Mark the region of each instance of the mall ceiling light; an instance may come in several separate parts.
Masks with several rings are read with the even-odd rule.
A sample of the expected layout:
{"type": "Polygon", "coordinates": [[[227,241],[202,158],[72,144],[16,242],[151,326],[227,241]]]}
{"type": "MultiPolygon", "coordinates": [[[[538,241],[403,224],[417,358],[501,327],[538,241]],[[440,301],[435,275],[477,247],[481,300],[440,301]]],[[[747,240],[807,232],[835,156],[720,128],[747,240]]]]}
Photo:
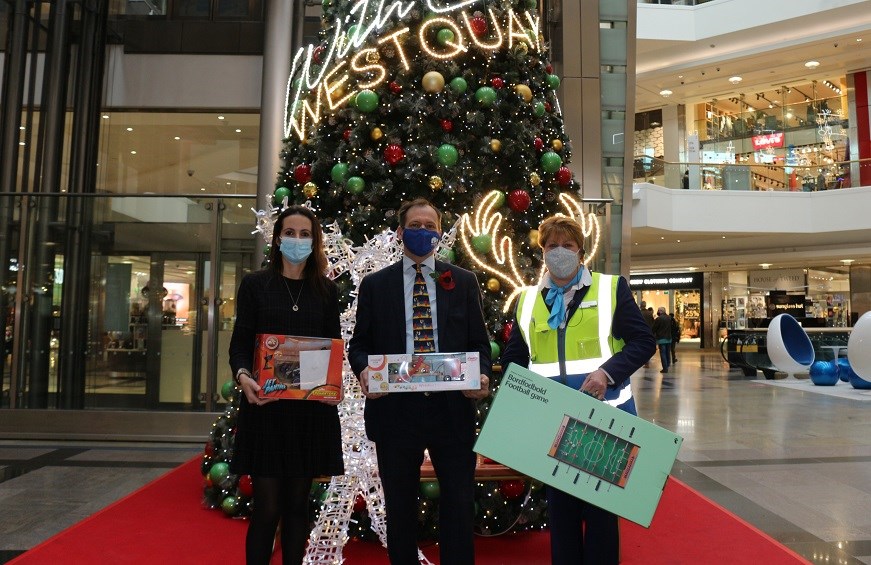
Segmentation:
{"type": "Polygon", "coordinates": [[[810,60],[805,63],[805,67],[812,70],[817,68],[820,64],[819,62],[814,60],[810,60]]]}
{"type": "Polygon", "coordinates": [[[854,259],[843,259],[839,261],[845,265],[849,265],[855,261],[854,259]]]}
{"type": "Polygon", "coordinates": [[[764,269],[767,269],[771,267],[773,265],[769,263],[761,263],[758,265],[764,269]]]}
{"type": "Polygon", "coordinates": [[[741,76],[733,76],[728,79],[728,80],[731,84],[736,85],[738,84],[743,80],[741,76]]]}
{"type": "Polygon", "coordinates": [[[667,98],[673,94],[674,93],[670,90],[668,89],[664,89],[659,92],[659,93],[661,96],[667,98]]]}

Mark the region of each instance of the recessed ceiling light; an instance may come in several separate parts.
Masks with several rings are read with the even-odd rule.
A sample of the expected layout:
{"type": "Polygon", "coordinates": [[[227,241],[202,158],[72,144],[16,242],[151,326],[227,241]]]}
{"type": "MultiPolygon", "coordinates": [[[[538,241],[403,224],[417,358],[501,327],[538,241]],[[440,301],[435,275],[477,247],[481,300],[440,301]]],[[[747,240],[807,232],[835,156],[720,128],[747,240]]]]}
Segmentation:
{"type": "Polygon", "coordinates": [[[813,69],[817,68],[820,64],[818,61],[813,60],[805,62],[805,67],[809,69],[813,69]]]}
{"type": "Polygon", "coordinates": [[[839,261],[846,265],[850,265],[851,263],[855,261],[856,260],[850,259],[843,259],[839,261]]]}
{"type": "Polygon", "coordinates": [[[659,92],[659,94],[662,96],[667,98],[668,97],[674,93],[670,90],[668,89],[664,89],[659,92]]]}
{"type": "Polygon", "coordinates": [[[25,146],[26,144],[27,143],[23,141],[19,141],[19,145],[21,146],[25,146]]]}
{"type": "Polygon", "coordinates": [[[180,136],[174,136],[174,140],[179,140],[181,139],[180,136]]]}
{"type": "Polygon", "coordinates": [[[206,190],[205,187],[200,187],[202,188],[199,190],[204,191],[206,190]]]}
{"type": "Polygon", "coordinates": [[[863,40],[862,38],[858,38],[857,37],[856,42],[862,42],[863,40]]]}
{"type": "Polygon", "coordinates": [[[242,131],[242,130],[237,128],[235,131],[237,133],[241,133],[242,131]]]}
{"type": "Polygon", "coordinates": [[[128,127],[127,126],[126,131],[131,132],[135,130],[131,127],[128,127]]]}
{"type": "Polygon", "coordinates": [[[759,266],[760,266],[764,269],[768,269],[772,264],[768,263],[760,263],[759,266]]]}
{"type": "Polygon", "coordinates": [[[131,153],[129,154],[136,155],[137,153],[137,151],[133,150],[129,152],[131,153]]]}
{"type": "Polygon", "coordinates": [[[227,184],[225,185],[231,185],[231,182],[229,181],[225,183],[227,184]]]}
{"type": "Polygon", "coordinates": [[[107,114],[103,114],[102,117],[102,119],[109,119],[109,115],[107,114]]]}
{"type": "Polygon", "coordinates": [[[225,118],[223,115],[219,115],[218,117],[217,115],[217,119],[222,120],[226,119],[225,118]]]}
{"type": "Polygon", "coordinates": [[[728,79],[728,80],[731,84],[736,85],[740,83],[743,79],[741,76],[733,76],[728,79]]]}
{"type": "Polygon", "coordinates": [[[26,130],[26,126],[20,126],[19,129],[22,130],[26,130]]]}

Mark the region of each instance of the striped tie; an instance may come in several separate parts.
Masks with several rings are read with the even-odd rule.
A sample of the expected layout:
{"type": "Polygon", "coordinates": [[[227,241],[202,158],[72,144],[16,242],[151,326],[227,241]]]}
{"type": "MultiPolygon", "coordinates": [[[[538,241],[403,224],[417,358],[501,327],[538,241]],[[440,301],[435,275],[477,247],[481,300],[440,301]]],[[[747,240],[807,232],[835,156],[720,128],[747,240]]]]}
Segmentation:
{"type": "Polygon", "coordinates": [[[426,353],[435,352],[435,345],[432,324],[432,315],[429,296],[426,283],[421,270],[420,264],[415,264],[415,270],[416,274],[414,283],[412,300],[413,306],[413,317],[412,321],[413,329],[413,343],[414,353],[426,353]]]}

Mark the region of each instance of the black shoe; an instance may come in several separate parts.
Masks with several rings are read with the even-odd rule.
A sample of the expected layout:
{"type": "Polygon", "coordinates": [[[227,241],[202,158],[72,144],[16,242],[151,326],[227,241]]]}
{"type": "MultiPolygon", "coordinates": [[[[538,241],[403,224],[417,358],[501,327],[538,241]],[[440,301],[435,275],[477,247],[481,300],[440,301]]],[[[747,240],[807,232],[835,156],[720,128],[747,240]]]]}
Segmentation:
{"type": "Polygon", "coordinates": [[[659,372],[661,373],[668,373],[668,369],[664,369],[659,372]]]}
{"type": "Polygon", "coordinates": [[[677,359],[673,359],[672,362],[672,364],[677,363],[677,359]]]}

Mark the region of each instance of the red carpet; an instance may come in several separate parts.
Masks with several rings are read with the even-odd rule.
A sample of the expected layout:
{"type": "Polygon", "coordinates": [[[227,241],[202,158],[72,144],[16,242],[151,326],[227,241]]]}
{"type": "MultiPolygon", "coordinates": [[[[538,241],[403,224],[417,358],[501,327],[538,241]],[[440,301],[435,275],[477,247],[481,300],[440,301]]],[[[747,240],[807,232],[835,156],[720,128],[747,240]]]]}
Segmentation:
{"type": "MultiPolygon", "coordinates": [[[[17,565],[66,563],[244,563],[243,545],[247,521],[227,519],[220,511],[204,509],[201,505],[201,480],[198,457],[32,549],[11,562],[17,565]]],[[[628,522],[622,524],[622,563],[628,565],[722,563],[764,563],[768,565],[808,563],[784,546],[676,480],[670,478],[650,530],[628,522]]],[[[529,565],[549,562],[548,535],[540,532],[476,539],[476,563],[480,565],[529,565]]],[[[352,542],[344,550],[345,562],[351,565],[387,565],[386,551],[377,544],[352,542]]],[[[424,552],[434,563],[437,559],[437,547],[429,546],[424,552]]]]}

